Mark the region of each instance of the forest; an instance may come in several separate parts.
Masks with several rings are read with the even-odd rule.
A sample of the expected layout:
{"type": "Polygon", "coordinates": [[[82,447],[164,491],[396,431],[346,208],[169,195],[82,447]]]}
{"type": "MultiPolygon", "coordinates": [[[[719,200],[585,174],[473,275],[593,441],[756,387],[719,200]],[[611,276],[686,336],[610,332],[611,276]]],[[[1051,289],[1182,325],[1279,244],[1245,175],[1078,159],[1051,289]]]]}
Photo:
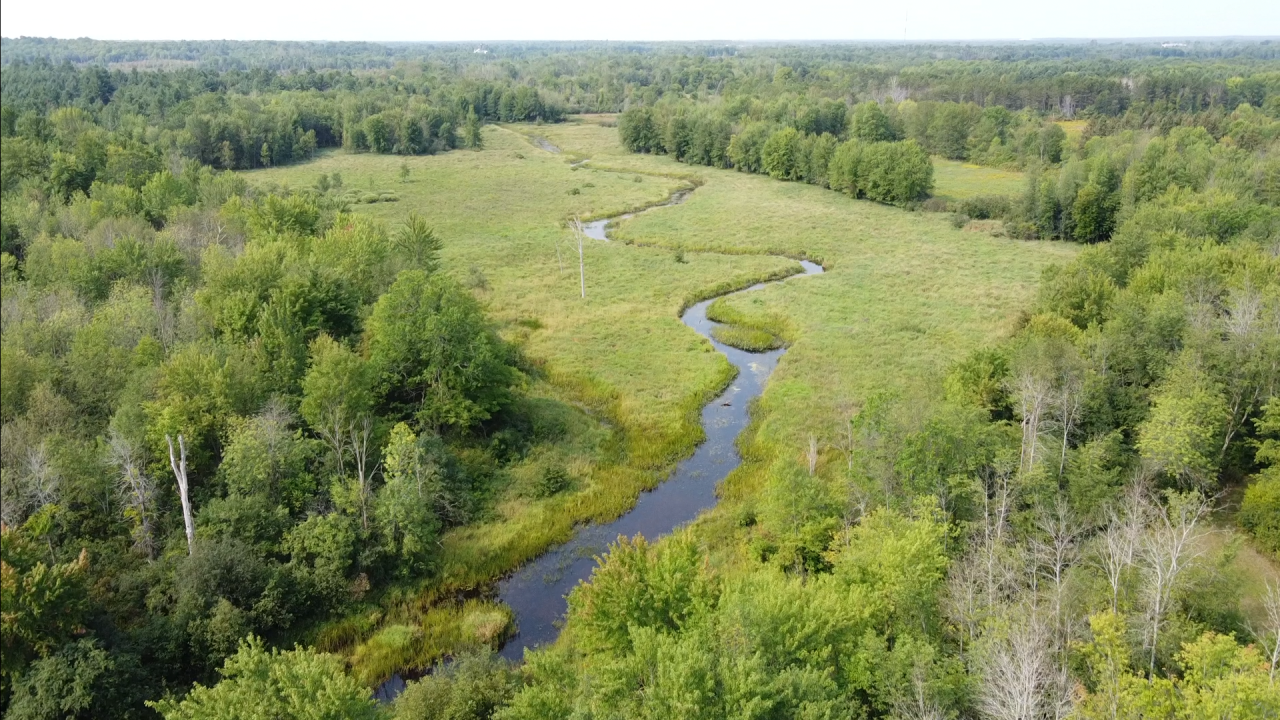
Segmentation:
{"type": "Polygon", "coordinates": [[[864,44],[114,42],[6,37],[0,47],[0,716],[10,718],[366,718],[375,719],[725,718],[974,719],[1277,718],[1280,709],[1280,47],[1268,41],[864,44]],[[572,587],[554,641],[502,654],[530,630],[501,589],[522,567],[586,530],[624,518],[713,437],[701,414],[742,383],[725,350],[771,352],[778,369],[750,406],[713,504],[668,533],[610,536],[586,579],[572,587]],[[679,321],[700,302],[713,328],[705,339],[679,321]]]}

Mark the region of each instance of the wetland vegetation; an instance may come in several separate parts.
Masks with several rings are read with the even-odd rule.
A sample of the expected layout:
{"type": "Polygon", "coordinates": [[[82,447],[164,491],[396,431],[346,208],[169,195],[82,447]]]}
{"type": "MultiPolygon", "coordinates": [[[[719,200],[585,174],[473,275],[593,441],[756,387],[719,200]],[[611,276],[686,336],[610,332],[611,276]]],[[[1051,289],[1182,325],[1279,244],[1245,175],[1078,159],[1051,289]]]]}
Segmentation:
{"type": "Polygon", "coordinates": [[[282,717],[445,718],[953,718],[1274,717],[1280,710],[1280,91],[1276,46],[1260,42],[971,45],[496,45],[486,46],[271,43],[111,43],[5,38],[1,62],[2,369],[3,715],[7,718],[250,718],[270,706],[282,717]]]}

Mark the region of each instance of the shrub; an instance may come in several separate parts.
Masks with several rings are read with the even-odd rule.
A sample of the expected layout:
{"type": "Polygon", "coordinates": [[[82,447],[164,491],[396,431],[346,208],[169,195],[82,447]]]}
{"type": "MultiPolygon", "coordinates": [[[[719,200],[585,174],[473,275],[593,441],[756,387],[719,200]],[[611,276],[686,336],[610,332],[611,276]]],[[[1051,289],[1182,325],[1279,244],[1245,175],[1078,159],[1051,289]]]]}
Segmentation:
{"type": "Polygon", "coordinates": [[[958,207],[959,212],[972,218],[981,220],[994,219],[1001,219],[1009,216],[1012,208],[1012,203],[1008,197],[1000,195],[978,196],[961,200],[958,207]]]}
{"type": "Polygon", "coordinates": [[[1280,473],[1273,469],[1262,474],[1246,491],[1238,517],[1239,524],[1253,535],[1259,545],[1269,552],[1280,557],[1280,473]]]}
{"type": "Polygon", "coordinates": [[[535,496],[541,498],[551,497],[568,489],[570,485],[570,479],[566,471],[562,467],[553,466],[545,469],[535,482],[534,489],[535,496]]]}

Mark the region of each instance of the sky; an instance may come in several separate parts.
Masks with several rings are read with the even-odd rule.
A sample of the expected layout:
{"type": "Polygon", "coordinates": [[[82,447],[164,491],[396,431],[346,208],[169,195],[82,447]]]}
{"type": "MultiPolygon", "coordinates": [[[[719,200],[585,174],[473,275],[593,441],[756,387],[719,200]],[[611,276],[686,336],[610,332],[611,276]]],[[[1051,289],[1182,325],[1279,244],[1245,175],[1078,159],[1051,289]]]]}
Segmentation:
{"type": "Polygon", "coordinates": [[[1063,3],[1040,0],[913,0],[909,2],[842,0],[779,2],[775,0],[643,0],[635,3],[604,0],[412,0],[275,2],[271,0],[219,0],[212,2],[161,0],[4,0],[0,26],[2,36],[81,37],[114,40],[230,39],[412,41],[587,40],[908,40],[1280,36],[1280,0],[1073,0],[1063,3]]]}

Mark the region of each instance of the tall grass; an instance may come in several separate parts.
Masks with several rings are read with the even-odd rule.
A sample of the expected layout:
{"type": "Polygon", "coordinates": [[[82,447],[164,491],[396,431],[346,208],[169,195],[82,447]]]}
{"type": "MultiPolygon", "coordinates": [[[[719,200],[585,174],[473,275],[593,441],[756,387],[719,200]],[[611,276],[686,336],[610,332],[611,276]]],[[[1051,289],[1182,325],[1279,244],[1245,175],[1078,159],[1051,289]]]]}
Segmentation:
{"type": "Polygon", "coordinates": [[[1011,315],[1026,304],[1042,266],[1072,254],[1065,246],[997,240],[954,231],[938,216],[873,205],[808,186],[704,167],[695,175],[668,158],[627,154],[617,143],[615,128],[569,123],[536,130],[567,152],[556,156],[537,149],[518,133],[487,126],[484,150],[413,158],[325,153],[312,163],[247,173],[256,182],[309,186],[319,174],[340,171],[348,186],[396,186],[400,202],[359,205],[354,210],[395,223],[414,211],[428,219],[445,243],[442,260],[446,273],[483,272],[489,287],[474,290],[531,362],[530,396],[574,410],[563,436],[542,443],[509,473],[534,472],[539,457],[553,456],[575,468],[573,488],[550,497],[533,497],[513,481],[495,499],[484,521],[446,532],[432,577],[372,590],[365,605],[315,631],[317,646],[348,654],[361,677],[371,683],[400,668],[420,668],[468,643],[486,642],[497,605],[475,598],[494,580],[569,537],[580,523],[610,521],[630,508],[641,491],[657,485],[703,438],[700,409],[734,380],[734,367],[677,319],[689,304],[800,271],[792,257],[821,261],[827,274],[717,301],[711,308],[714,319],[783,339],[791,346],[758,404],[742,447],[747,463],[724,486],[727,497],[750,499],[771,460],[798,453],[800,440],[814,433],[826,443],[844,408],[877,387],[914,383],[974,347],[1001,334],[1011,315]],[[556,249],[569,239],[565,217],[604,217],[657,204],[693,182],[701,186],[681,205],[636,215],[611,231],[620,241],[585,246],[587,299],[580,298],[576,264],[562,271],[556,249]],[[412,165],[411,182],[397,183],[401,162],[412,165]],[[686,263],[672,263],[671,250],[683,247],[686,263]],[[574,170],[566,159],[593,158],[574,170]]]}

